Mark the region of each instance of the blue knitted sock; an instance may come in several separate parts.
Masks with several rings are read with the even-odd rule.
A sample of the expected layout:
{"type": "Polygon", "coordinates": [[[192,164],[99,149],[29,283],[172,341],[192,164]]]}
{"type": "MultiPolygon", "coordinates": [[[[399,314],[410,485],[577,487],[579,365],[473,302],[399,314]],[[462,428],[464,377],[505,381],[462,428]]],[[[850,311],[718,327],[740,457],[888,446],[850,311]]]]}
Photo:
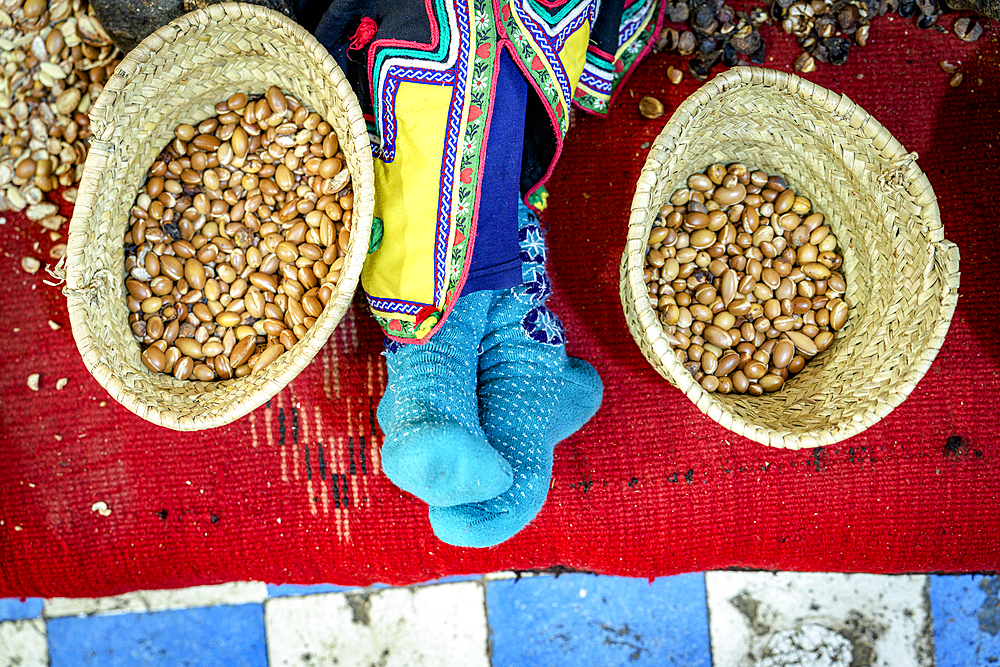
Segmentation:
{"type": "Polygon", "coordinates": [[[377,417],[385,435],[382,451],[382,466],[388,477],[399,487],[431,505],[453,505],[478,501],[496,496],[509,488],[512,481],[511,467],[487,441],[480,425],[476,393],[477,353],[486,323],[490,292],[479,292],[460,298],[443,326],[427,343],[420,345],[386,342],[387,388],[378,406],[377,417]]]}
{"type": "Polygon", "coordinates": [[[537,222],[525,206],[521,211],[521,244],[526,283],[519,287],[494,293],[479,363],[479,397],[480,419],[489,442],[511,463],[515,480],[510,489],[489,500],[449,507],[430,507],[430,523],[440,540],[457,546],[488,547],[501,543],[520,531],[536,516],[546,500],[551,478],[554,445],[579,429],[598,411],[604,388],[597,373],[587,362],[565,356],[565,333],[557,317],[544,306],[550,291],[544,268],[544,240],[537,222]]]}

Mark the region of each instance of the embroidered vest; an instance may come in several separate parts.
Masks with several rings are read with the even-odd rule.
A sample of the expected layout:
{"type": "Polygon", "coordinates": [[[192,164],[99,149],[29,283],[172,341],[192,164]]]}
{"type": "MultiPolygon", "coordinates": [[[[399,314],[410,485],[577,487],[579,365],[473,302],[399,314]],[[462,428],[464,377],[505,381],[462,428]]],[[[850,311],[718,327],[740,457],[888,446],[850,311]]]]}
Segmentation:
{"type": "Polygon", "coordinates": [[[347,51],[352,18],[334,1],[315,32],[360,89],[368,117],[375,163],[376,215],[383,227],[381,243],[367,258],[361,280],[374,316],[390,338],[400,342],[421,342],[434,333],[443,322],[462,289],[471,259],[480,199],[490,196],[489,183],[482,183],[485,142],[493,110],[493,91],[500,49],[507,49],[536,94],[529,93],[521,190],[527,202],[548,177],[560,153],[571,101],[591,112],[606,113],[614,91],[656,37],[662,17],[662,0],[634,0],[623,7],[622,0],[423,0],[397,0],[380,8],[365,1],[346,8],[385,14],[373,17],[379,26],[373,40],[360,51],[347,51]],[[400,39],[399,35],[414,35],[416,39],[400,39]]]}

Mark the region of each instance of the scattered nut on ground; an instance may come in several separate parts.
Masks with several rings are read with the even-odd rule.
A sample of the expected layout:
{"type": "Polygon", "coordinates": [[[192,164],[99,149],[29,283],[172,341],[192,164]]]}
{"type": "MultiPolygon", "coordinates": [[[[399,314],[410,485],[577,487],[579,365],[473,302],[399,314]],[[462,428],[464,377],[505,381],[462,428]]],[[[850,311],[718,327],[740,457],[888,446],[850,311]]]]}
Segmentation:
{"type": "MultiPolygon", "coordinates": [[[[726,0],[666,0],[665,21],[676,26],[663,27],[652,49],[658,52],[674,52],[683,57],[689,74],[699,80],[706,80],[716,67],[729,67],[742,63],[762,65],[768,60],[768,42],[774,39],[772,31],[766,30],[764,26],[774,26],[795,38],[800,49],[811,58],[798,58],[796,72],[812,72],[823,63],[836,66],[846,63],[852,50],[866,46],[872,22],[886,15],[894,15],[911,21],[920,29],[947,32],[937,21],[947,7],[937,0],[768,0],[761,6],[752,7],[726,0]]],[[[983,26],[977,19],[965,16],[955,21],[952,31],[959,40],[976,41],[983,35],[983,26]]]]}
{"type": "Polygon", "coordinates": [[[31,373],[27,378],[27,384],[30,389],[34,391],[38,391],[40,386],[40,374],[36,373],[31,373]]]}
{"type": "Polygon", "coordinates": [[[23,257],[21,261],[21,266],[24,271],[30,274],[36,273],[41,267],[41,262],[36,258],[28,256],[29,257],[23,257]]]}
{"type": "Polygon", "coordinates": [[[650,96],[645,96],[639,100],[639,111],[645,118],[652,119],[656,119],[663,115],[664,111],[663,105],[657,98],[650,96]]]}

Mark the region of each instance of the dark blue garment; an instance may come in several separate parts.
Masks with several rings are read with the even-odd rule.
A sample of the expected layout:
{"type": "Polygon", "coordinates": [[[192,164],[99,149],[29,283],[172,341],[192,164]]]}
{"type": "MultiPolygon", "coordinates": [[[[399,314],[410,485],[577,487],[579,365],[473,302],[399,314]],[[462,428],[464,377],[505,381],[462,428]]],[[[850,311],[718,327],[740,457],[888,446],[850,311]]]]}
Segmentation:
{"type": "Polygon", "coordinates": [[[486,145],[483,184],[476,235],[468,278],[462,290],[462,295],[482,290],[506,289],[522,284],[522,275],[518,233],[518,205],[521,198],[520,187],[525,120],[528,91],[527,83],[507,51],[503,50],[499,55],[497,81],[486,145]]]}

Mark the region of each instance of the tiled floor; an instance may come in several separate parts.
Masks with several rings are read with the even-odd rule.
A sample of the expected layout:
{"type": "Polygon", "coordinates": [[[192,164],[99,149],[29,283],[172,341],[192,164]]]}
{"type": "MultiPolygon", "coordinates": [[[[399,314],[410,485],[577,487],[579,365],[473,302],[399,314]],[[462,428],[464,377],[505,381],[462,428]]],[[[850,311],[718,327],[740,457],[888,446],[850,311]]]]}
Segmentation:
{"type": "Polygon", "coordinates": [[[148,591],[101,599],[0,600],[0,667],[158,667],[223,665],[227,667],[469,666],[488,667],[568,665],[722,667],[963,667],[1000,665],[1000,576],[897,576],[748,572],[707,572],[659,578],[652,581],[576,573],[558,575],[501,573],[471,577],[455,577],[406,588],[375,586],[359,590],[332,586],[270,586],[252,582],[169,591],[148,591]]]}

